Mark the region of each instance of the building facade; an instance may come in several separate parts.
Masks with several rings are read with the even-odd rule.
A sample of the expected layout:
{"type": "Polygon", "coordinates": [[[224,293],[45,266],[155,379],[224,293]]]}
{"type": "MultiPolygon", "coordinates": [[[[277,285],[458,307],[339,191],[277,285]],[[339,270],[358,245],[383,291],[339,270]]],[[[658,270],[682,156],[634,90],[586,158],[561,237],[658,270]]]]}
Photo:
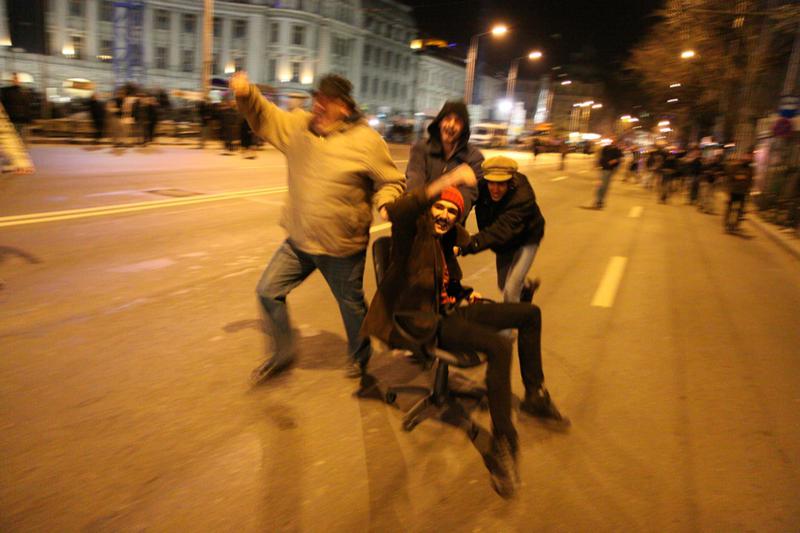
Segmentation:
{"type": "MultiPolygon", "coordinates": [[[[432,54],[411,50],[410,43],[418,34],[410,7],[395,0],[215,0],[213,21],[212,78],[223,78],[236,70],[245,69],[252,81],[275,87],[280,94],[308,94],[321,74],[335,72],[353,81],[355,98],[367,113],[382,116],[434,115],[445,101],[463,97],[465,67],[463,59],[449,54],[432,54]]],[[[130,32],[120,31],[119,22],[127,13],[112,0],[41,0],[45,8],[44,27],[47,54],[30,53],[12,44],[4,1],[0,1],[0,58],[4,80],[9,80],[12,72],[23,72],[30,85],[46,93],[51,100],[71,94],[67,89],[77,84],[107,93],[125,81],[118,66],[128,46],[130,32]]],[[[204,8],[202,0],[128,0],[142,5],[138,58],[141,68],[141,82],[145,87],[196,93],[201,89],[204,8]]],[[[497,100],[504,96],[505,82],[481,75],[481,116],[472,120],[492,119],[497,100]]]]}

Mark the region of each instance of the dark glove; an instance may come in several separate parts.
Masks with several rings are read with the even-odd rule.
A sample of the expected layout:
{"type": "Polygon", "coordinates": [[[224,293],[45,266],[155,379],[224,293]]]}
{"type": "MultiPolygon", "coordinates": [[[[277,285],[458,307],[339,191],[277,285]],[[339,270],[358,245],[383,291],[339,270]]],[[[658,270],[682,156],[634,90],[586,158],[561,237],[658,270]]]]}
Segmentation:
{"type": "Polygon", "coordinates": [[[474,254],[478,252],[478,242],[473,235],[468,243],[464,246],[460,248],[459,254],[463,256],[471,254],[474,254]]]}

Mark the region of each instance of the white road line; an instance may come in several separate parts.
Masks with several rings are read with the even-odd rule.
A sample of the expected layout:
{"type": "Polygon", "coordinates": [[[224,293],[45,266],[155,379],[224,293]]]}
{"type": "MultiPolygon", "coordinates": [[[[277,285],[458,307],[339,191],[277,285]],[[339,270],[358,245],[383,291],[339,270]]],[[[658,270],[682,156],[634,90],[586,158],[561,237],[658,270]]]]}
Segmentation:
{"type": "Polygon", "coordinates": [[[553,178],[550,180],[554,182],[564,180],[568,178],[568,176],[559,176],[557,177],[553,178]]]}
{"type": "Polygon", "coordinates": [[[614,256],[610,260],[603,277],[597,290],[594,295],[591,306],[608,308],[613,306],[614,300],[626,266],[627,258],[620,256],[614,256]]]}
{"type": "Polygon", "coordinates": [[[631,209],[628,216],[630,218],[639,218],[641,215],[643,211],[643,207],[641,206],[635,206],[631,208],[631,209]]]}

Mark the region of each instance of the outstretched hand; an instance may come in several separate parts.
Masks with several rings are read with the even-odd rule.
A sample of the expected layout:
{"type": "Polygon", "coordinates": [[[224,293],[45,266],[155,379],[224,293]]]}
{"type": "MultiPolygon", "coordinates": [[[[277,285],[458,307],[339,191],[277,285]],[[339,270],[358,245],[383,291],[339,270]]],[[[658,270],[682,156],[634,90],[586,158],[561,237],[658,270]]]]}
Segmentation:
{"type": "Polygon", "coordinates": [[[477,178],[471,166],[465,163],[463,163],[449,172],[453,184],[455,186],[463,184],[470,186],[475,186],[477,183],[477,178]]]}
{"type": "Polygon", "coordinates": [[[233,92],[236,97],[246,96],[249,92],[250,82],[245,71],[238,71],[229,79],[229,87],[233,92]]]}

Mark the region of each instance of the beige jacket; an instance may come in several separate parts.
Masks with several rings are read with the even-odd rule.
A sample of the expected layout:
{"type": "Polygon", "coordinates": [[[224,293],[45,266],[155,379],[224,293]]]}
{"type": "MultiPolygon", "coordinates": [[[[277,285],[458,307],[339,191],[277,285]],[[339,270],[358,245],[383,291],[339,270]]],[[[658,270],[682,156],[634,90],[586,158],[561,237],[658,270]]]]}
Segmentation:
{"type": "Polygon", "coordinates": [[[367,125],[364,120],[342,124],[341,128],[322,138],[308,129],[312,114],[298,109],[291,112],[284,111],[264,98],[252,84],[249,95],[237,98],[238,106],[254,131],[286,156],[288,169],[288,195],[283,210],[281,222],[293,244],[306,253],[343,257],[365,250],[368,244],[373,207],[377,209],[391,202],[404,192],[405,178],[392,161],[386,144],[377,132],[367,125]]]}

